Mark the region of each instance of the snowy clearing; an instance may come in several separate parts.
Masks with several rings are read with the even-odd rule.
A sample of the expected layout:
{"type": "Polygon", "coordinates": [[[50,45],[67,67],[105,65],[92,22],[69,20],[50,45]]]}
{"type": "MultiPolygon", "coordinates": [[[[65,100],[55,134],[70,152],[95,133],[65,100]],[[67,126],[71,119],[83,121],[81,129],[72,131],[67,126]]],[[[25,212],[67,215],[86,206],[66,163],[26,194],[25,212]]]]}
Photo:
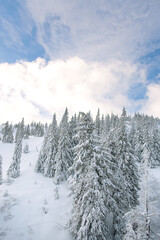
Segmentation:
{"type": "Polygon", "coordinates": [[[13,181],[15,182],[8,184],[7,181],[6,172],[12,160],[13,153],[15,144],[0,143],[0,153],[3,158],[3,182],[0,186],[0,240],[41,240],[45,239],[50,240],[69,240],[71,239],[67,230],[66,225],[68,221],[71,209],[72,201],[66,186],[66,183],[56,186],[51,178],[47,178],[35,172],[34,169],[43,138],[34,137],[23,141],[23,148],[26,142],[29,144],[29,154],[22,154],[21,167],[21,176],[13,181]],[[55,199],[55,188],[58,187],[59,199],[55,199]]]}

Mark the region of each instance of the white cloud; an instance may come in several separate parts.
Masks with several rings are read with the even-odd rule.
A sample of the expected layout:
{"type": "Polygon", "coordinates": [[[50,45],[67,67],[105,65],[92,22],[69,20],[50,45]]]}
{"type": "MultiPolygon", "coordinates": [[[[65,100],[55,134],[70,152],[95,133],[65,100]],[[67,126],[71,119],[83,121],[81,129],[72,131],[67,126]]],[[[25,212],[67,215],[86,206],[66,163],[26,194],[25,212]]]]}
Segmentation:
{"type": "Polygon", "coordinates": [[[0,64],[0,110],[0,121],[3,122],[8,120],[13,121],[19,121],[23,116],[27,122],[34,120],[38,121],[40,120],[44,121],[55,112],[57,113],[60,118],[63,113],[66,106],[71,114],[81,111],[87,111],[91,110],[95,115],[99,106],[104,113],[111,112],[120,113],[123,105],[130,109],[134,110],[133,101],[128,99],[128,92],[131,87],[139,83],[145,83],[145,77],[144,70],[139,69],[137,66],[126,62],[117,61],[113,61],[109,63],[103,64],[95,62],[87,62],[79,58],[75,57],[65,61],[59,60],[46,62],[43,58],[39,58],[32,62],[27,62],[23,61],[12,64],[4,63],[0,64]]]}
{"type": "Polygon", "coordinates": [[[147,98],[142,109],[141,108],[141,112],[152,115],[156,117],[160,117],[160,84],[149,84],[147,88],[147,92],[146,94],[147,98]]]}
{"type": "Polygon", "coordinates": [[[71,56],[78,56],[84,59],[95,60],[121,59],[136,59],[154,50],[159,47],[160,30],[160,17],[159,13],[160,5],[160,1],[141,1],[137,0],[133,1],[123,0],[113,1],[96,0],[90,1],[76,1],[72,0],[68,1],[64,0],[27,0],[26,5],[37,27],[37,32],[38,40],[43,46],[51,59],[62,58],[67,58],[71,56]]]}

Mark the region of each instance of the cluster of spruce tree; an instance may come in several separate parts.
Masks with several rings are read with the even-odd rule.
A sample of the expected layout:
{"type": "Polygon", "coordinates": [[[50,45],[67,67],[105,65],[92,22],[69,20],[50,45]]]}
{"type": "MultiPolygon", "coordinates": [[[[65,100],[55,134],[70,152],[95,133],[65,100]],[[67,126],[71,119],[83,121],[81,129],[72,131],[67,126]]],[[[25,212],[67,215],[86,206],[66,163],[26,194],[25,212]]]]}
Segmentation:
{"type": "Polygon", "coordinates": [[[13,128],[12,124],[9,124],[8,120],[4,125],[2,129],[2,142],[7,143],[13,143],[14,141],[13,130],[14,126],[13,128]]]}
{"type": "Polygon", "coordinates": [[[25,131],[27,136],[33,136],[40,137],[44,136],[44,134],[48,127],[48,126],[46,123],[45,125],[39,122],[40,123],[34,122],[32,122],[29,126],[29,124],[25,127],[25,131]]]}
{"type": "MultiPolygon", "coordinates": [[[[40,137],[44,136],[44,133],[47,131],[48,127],[47,123],[45,124],[33,122],[32,123],[25,126],[24,124],[24,130],[23,138],[28,140],[29,136],[33,136],[40,137]]],[[[2,133],[2,139],[1,137],[2,142],[7,143],[13,143],[15,141],[16,143],[16,135],[18,128],[21,123],[21,122],[17,124],[13,125],[11,123],[10,125],[8,121],[6,123],[2,125],[2,130],[1,135],[2,133]]],[[[24,122],[24,119],[23,120],[24,122]]]]}
{"type": "Polygon", "coordinates": [[[39,154],[38,160],[36,166],[36,171],[42,173],[46,176],[51,177],[55,177],[55,181],[58,183],[65,180],[69,177],[69,169],[71,166],[73,162],[72,151],[72,146],[69,131],[68,112],[67,108],[60,123],[60,125],[58,128],[56,117],[56,115],[54,114],[52,123],[51,123],[45,136],[43,144],[39,154]]]}
{"type": "MultiPolygon", "coordinates": [[[[16,178],[20,176],[20,166],[22,151],[22,141],[25,135],[25,131],[24,120],[23,118],[22,121],[16,125],[17,131],[16,129],[15,140],[15,145],[14,152],[13,156],[12,161],[7,172],[9,182],[12,178],[16,178]]],[[[0,185],[2,181],[2,158],[0,154],[0,185]]],[[[24,147],[23,151],[26,155],[29,151],[29,147],[27,143],[26,143],[24,147]]],[[[6,130],[9,126],[8,121],[5,125],[4,129],[6,130]]],[[[3,136],[9,136],[9,131],[6,131],[6,134],[3,136]]],[[[9,141],[4,141],[7,142],[9,141]]]]}
{"type": "Polygon", "coordinates": [[[79,240],[109,239],[122,240],[125,232],[124,218],[124,214],[137,205],[138,201],[139,179],[137,165],[138,162],[143,162],[143,155],[146,148],[150,157],[148,157],[151,167],[160,165],[160,143],[159,120],[145,115],[137,114],[133,117],[127,116],[124,108],[120,117],[113,114],[104,116],[100,116],[100,111],[98,110],[97,115],[94,121],[90,113],[79,113],[79,116],[74,115],[69,122],[68,117],[68,112],[67,108],[58,127],[55,113],[53,119],[45,135],[43,144],[39,154],[35,170],[49,177],[54,177],[56,183],[59,183],[70,178],[72,183],[71,187],[73,195],[73,207],[72,216],[69,227],[74,239],[79,240]]]}

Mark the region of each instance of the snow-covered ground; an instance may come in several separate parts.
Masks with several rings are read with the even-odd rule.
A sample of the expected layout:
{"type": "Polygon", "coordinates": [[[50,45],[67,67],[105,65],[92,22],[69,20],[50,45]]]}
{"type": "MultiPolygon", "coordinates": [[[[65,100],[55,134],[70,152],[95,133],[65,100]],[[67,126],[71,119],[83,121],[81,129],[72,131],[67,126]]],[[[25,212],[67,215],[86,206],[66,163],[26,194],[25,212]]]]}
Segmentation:
{"type": "MultiPolygon", "coordinates": [[[[23,141],[23,146],[28,142],[30,152],[27,154],[22,153],[21,168],[21,176],[13,181],[15,182],[8,184],[7,181],[6,172],[12,160],[14,148],[14,144],[0,143],[0,153],[3,158],[3,182],[0,186],[0,240],[72,240],[66,227],[70,215],[72,204],[72,200],[69,196],[69,191],[65,183],[57,186],[53,183],[53,179],[42,176],[34,171],[35,165],[43,139],[34,137],[23,141]],[[55,188],[58,187],[59,195],[59,199],[55,200],[55,188]]],[[[150,169],[149,186],[151,221],[151,228],[152,234],[154,240],[159,240],[158,232],[160,234],[160,166],[154,169],[150,169]]]]}
{"type": "Polygon", "coordinates": [[[67,223],[70,215],[72,200],[69,196],[69,191],[65,183],[57,186],[53,183],[53,179],[44,177],[34,171],[35,165],[43,139],[34,137],[23,141],[23,148],[26,142],[28,143],[30,152],[27,154],[22,153],[21,166],[21,176],[13,181],[15,182],[8,184],[7,181],[6,172],[12,160],[14,148],[14,144],[0,143],[0,153],[3,158],[3,182],[0,186],[0,240],[50,240],[69,240],[71,239],[66,228],[67,223]],[[59,199],[55,199],[55,188],[58,187],[59,199]]]}
{"type": "Polygon", "coordinates": [[[150,169],[149,174],[149,206],[151,221],[151,234],[154,240],[160,240],[160,167],[156,167],[158,168],[150,169]]]}

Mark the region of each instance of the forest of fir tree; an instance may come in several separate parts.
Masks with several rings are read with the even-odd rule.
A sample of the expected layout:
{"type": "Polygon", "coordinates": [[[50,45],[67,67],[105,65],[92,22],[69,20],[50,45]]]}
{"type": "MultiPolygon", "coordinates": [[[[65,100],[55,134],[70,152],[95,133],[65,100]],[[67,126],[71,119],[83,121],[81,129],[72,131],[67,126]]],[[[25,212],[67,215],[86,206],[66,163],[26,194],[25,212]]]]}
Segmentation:
{"type": "MultiPolygon", "coordinates": [[[[7,172],[9,182],[20,175],[20,168],[22,148],[22,141],[30,136],[44,136],[43,143],[35,167],[35,171],[53,179],[56,184],[66,181],[73,197],[73,206],[70,220],[67,224],[73,240],[137,240],[150,239],[150,228],[147,214],[143,219],[139,216],[138,211],[139,201],[141,189],[146,183],[146,175],[148,167],[153,168],[160,165],[160,131],[159,129],[160,119],[137,113],[132,117],[127,115],[125,108],[123,108],[121,116],[113,114],[101,115],[99,108],[94,121],[90,112],[86,113],[81,112],[77,115],[73,115],[69,121],[68,110],[67,107],[59,125],[57,122],[55,113],[50,125],[32,122],[30,125],[24,125],[24,119],[18,124],[13,126],[7,122],[3,125],[1,142],[15,142],[15,146],[13,158],[10,166],[7,172]]],[[[2,174],[1,167],[2,163],[2,159],[0,156],[0,182],[1,184],[2,174]]],[[[146,194],[144,194],[143,202],[147,204],[146,194]]],[[[30,150],[25,146],[24,152],[30,150]]]]}

